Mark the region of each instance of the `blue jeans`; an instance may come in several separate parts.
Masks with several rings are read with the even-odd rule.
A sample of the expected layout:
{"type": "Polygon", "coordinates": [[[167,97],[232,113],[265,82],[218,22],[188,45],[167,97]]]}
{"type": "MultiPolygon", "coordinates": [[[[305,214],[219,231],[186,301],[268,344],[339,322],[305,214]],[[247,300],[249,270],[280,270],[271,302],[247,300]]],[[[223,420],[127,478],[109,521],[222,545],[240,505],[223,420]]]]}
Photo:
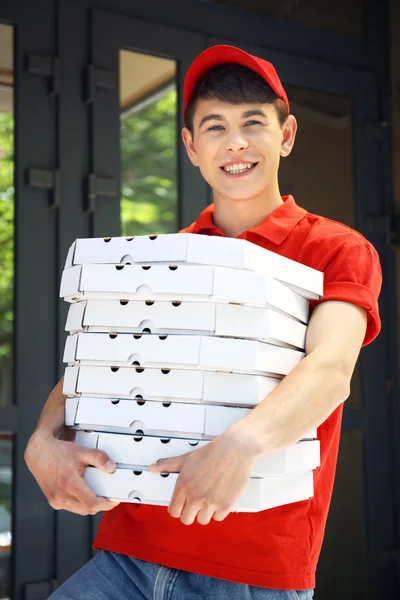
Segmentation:
{"type": "Polygon", "coordinates": [[[95,557],[63,584],[50,596],[49,600],[238,600],[313,600],[313,590],[300,591],[280,590],[269,589],[236,583],[174,569],[135,559],[124,555],[101,551],[95,557]]]}

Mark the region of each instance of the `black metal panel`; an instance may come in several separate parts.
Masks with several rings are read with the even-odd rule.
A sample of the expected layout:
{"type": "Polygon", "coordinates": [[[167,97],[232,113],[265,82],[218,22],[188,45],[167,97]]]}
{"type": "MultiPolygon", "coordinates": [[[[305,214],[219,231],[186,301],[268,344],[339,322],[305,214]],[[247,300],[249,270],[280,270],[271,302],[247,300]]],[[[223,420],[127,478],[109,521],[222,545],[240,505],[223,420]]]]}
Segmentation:
{"type": "Polygon", "coordinates": [[[390,299],[393,293],[389,285],[390,279],[394,273],[391,257],[392,251],[386,244],[385,235],[369,233],[367,229],[367,221],[370,214],[378,214],[384,209],[386,201],[382,181],[382,163],[384,158],[380,142],[365,139],[365,122],[379,118],[378,91],[378,80],[374,77],[369,91],[357,95],[356,103],[355,140],[355,182],[358,204],[359,228],[370,240],[379,252],[383,274],[383,285],[379,303],[382,320],[382,331],[374,343],[363,350],[361,357],[361,372],[364,402],[366,409],[365,422],[366,503],[368,524],[371,594],[372,598],[394,598],[399,593],[396,569],[380,570],[379,563],[381,555],[393,550],[399,541],[395,526],[394,488],[399,475],[394,469],[392,442],[390,433],[392,429],[392,393],[387,383],[392,376],[391,351],[391,330],[397,326],[395,312],[390,310],[390,299]]]}
{"type": "MultiPolygon", "coordinates": [[[[84,183],[88,175],[90,166],[89,155],[89,114],[88,105],[84,103],[84,72],[89,61],[88,50],[88,43],[90,27],[88,16],[84,3],[80,4],[77,15],[68,2],[57,2],[58,6],[57,20],[58,24],[57,52],[61,58],[61,71],[62,91],[59,102],[58,127],[58,152],[61,176],[60,190],[61,204],[59,212],[60,224],[58,235],[58,266],[57,281],[59,285],[69,247],[75,239],[89,237],[90,233],[90,218],[82,209],[84,193],[84,183]]],[[[91,536],[90,531],[90,520],[66,511],[58,511],[56,515],[55,562],[56,562],[54,575],[60,583],[85,564],[90,557],[91,536]]],[[[65,367],[62,361],[66,336],[65,325],[68,307],[61,298],[58,302],[58,328],[57,351],[58,379],[63,374],[65,367]]]]}
{"type": "Polygon", "coordinates": [[[345,433],[356,430],[364,430],[365,424],[364,425],[365,416],[365,412],[363,409],[353,408],[346,408],[346,404],[343,413],[343,418],[341,432],[345,433]]]}
{"type": "MultiPolygon", "coordinates": [[[[204,48],[204,37],[171,27],[150,23],[112,13],[94,10],[92,20],[92,62],[96,69],[106,69],[114,73],[119,73],[119,49],[123,48],[176,60],[178,64],[178,84],[182,86],[183,76],[192,60],[204,48]]],[[[100,90],[96,91],[95,100],[92,105],[92,171],[96,176],[112,178],[117,184],[118,192],[120,188],[120,158],[119,90],[100,90]]],[[[207,187],[199,172],[194,172],[179,143],[179,178],[180,224],[186,225],[193,221],[207,204],[207,187]]],[[[111,236],[120,234],[120,211],[119,194],[113,198],[96,198],[93,232],[95,236],[111,236]]],[[[179,128],[178,135],[182,124],[178,123],[179,128]]]]}
{"type": "Polygon", "coordinates": [[[56,340],[56,255],[57,211],[49,210],[46,190],[27,186],[26,174],[29,169],[51,170],[55,168],[54,154],[55,142],[54,128],[55,116],[55,99],[49,93],[47,78],[28,73],[26,59],[28,55],[53,56],[53,37],[52,4],[50,0],[38,0],[32,4],[15,0],[0,4],[0,19],[15,25],[14,62],[15,124],[15,258],[16,262],[15,283],[15,325],[14,334],[15,378],[14,395],[16,407],[2,413],[14,431],[13,513],[13,599],[21,599],[24,583],[51,579],[53,566],[54,516],[44,496],[29,473],[24,461],[24,451],[49,391],[55,380],[56,368],[54,348],[56,340]]]}
{"type": "MultiPolygon", "coordinates": [[[[393,529],[396,540],[395,547],[399,552],[400,546],[400,404],[400,383],[398,365],[398,354],[399,350],[398,337],[398,330],[395,319],[399,299],[396,295],[396,272],[397,252],[387,246],[384,255],[384,269],[385,293],[380,304],[380,308],[385,330],[385,335],[389,356],[388,392],[386,398],[391,426],[387,433],[390,441],[393,463],[393,471],[395,518],[393,524],[393,529]]],[[[390,90],[395,81],[391,81],[390,39],[388,35],[390,15],[390,3],[371,0],[365,0],[368,12],[370,40],[376,49],[379,63],[379,69],[377,73],[379,87],[378,108],[381,120],[391,122],[392,107],[390,90]]],[[[395,206],[392,149],[392,130],[389,126],[388,136],[381,145],[380,178],[380,186],[383,199],[382,213],[392,215],[397,208],[395,206]]],[[[394,227],[396,234],[395,243],[399,244],[398,227],[398,220],[394,219],[394,227]]],[[[400,589],[400,563],[397,558],[397,584],[400,589]]],[[[385,565],[387,555],[382,555],[381,562],[385,565]]],[[[396,569],[396,564],[392,564],[392,569],[396,569]]]]}
{"type": "MultiPolygon", "coordinates": [[[[343,64],[352,64],[359,67],[378,67],[378,50],[367,35],[366,41],[317,29],[278,19],[270,19],[238,9],[194,0],[170,0],[166,2],[158,0],[150,0],[134,3],[130,0],[97,0],[95,4],[96,8],[101,8],[176,27],[186,31],[196,32],[210,36],[229,39],[232,44],[251,43],[304,56],[324,58],[326,60],[343,64]]],[[[70,6],[76,3],[82,6],[93,6],[93,2],[88,1],[70,0],[70,6]]]]}

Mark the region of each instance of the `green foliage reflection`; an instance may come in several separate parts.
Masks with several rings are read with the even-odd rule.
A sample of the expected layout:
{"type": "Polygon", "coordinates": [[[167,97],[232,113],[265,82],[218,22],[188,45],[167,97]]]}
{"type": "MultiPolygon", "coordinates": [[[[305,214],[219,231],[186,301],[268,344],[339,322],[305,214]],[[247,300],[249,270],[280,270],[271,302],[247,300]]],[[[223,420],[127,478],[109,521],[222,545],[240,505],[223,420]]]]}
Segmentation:
{"type": "Polygon", "coordinates": [[[177,97],[176,89],[171,89],[160,99],[125,118],[121,122],[121,180],[122,184],[121,217],[122,235],[126,236],[169,233],[177,232],[177,158],[176,149],[177,145],[176,132],[177,97]]]}
{"type": "MultiPolygon", "coordinates": [[[[11,369],[12,336],[13,324],[13,285],[14,263],[14,189],[13,185],[14,169],[14,127],[13,116],[9,114],[0,114],[0,381],[5,373],[11,369]]],[[[0,404],[2,399],[4,390],[0,382],[0,404]]]]}

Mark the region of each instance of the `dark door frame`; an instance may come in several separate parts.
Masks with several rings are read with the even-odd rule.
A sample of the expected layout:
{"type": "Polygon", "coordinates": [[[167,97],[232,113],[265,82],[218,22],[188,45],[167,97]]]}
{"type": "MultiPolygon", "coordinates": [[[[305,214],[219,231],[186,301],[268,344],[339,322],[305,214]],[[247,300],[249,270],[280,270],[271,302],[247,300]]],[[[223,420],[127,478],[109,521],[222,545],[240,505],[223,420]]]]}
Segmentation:
{"type": "Polygon", "coordinates": [[[24,464],[24,448],[34,428],[50,387],[56,376],[57,358],[55,353],[57,334],[57,249],[58,215],[56,208],[49,206],[58,200],[57,156],[55,131],[59,74],[57,61],[53,61],[54,51],[53,25],[54,21],[53,4],[50,0],[37,0],[33,3],[15,0],[2,2],[0,9],[0,20],[14,27],[13,62],[14,66],[15,166],[15,249],[16,265],[14,282],[13,391],[13,406],[0,409],[1,430],[13,433],[12,573],[13,577],[12,593],[14,598],[33,599],[39,589],[44,594],[52,589],[47,576],[54,563],[54,535],[55,515],[24,464]],[[29,185],[35,179],[54,184],[53,190],[29,185]]]}

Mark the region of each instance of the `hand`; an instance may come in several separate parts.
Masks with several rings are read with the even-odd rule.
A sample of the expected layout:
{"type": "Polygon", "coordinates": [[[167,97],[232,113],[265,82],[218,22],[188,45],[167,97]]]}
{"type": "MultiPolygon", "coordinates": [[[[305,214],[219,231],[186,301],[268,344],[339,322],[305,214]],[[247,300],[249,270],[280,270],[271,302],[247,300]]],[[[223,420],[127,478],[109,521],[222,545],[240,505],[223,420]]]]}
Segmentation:
{"type": "Polygon", "coordinates": [[[180,472],[168,510],[171,516],[179,518],[183,524],[190,525],[197,519],[198,523],[205,525],[209,523],[212,518],[217,521],[223,521],[229,514],[236,501],[243,493],[248,483],[254,461],[257,457],[257,450],[255,446],[238,423],[209,443],[198,449],[181,456],[164,459],[148,467],[151,472],[180,472]]]}
{"type": "Polygon", "coordinates": [[[44,436],[39,432],[35,432],[31,438],[25,451],[25,460],[27,465],[46,497],[50,505],[56,510],[63,509],[81,515],[93,515],[101,511],[109,511],[120,503],[111,502],[106,499],[95,495],[83,478],[84,471],[88,465],[92,465],[104,471],[111,473],[115,471],[116,465],[112,461],[108,464],[109,458],[106,453],[100,450],[85,448],[72,442],[57,439],[53,436],[48,435],[44,436]]]}

